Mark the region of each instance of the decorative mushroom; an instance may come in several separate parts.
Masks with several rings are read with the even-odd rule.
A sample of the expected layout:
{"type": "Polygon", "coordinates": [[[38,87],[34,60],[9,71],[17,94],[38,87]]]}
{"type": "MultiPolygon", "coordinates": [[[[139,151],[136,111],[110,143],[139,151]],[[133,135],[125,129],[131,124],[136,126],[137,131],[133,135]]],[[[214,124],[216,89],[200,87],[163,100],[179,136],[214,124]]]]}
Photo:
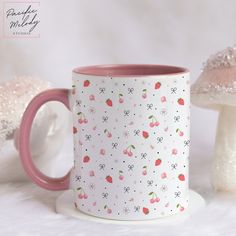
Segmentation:
{"type": "Polygon", "coordinates": [[[216,137],[213,163],[212,168],[212,181],[213,187],[217,190],[235,192],[236,190],[236,96],[236,46],[232,47],[229,47],[211,56],[204,64],[203,70],[199,77],[191,88],[191,102],[195,105],[206,108],[217,110],[219,111],[218,127],[216,137]]]}

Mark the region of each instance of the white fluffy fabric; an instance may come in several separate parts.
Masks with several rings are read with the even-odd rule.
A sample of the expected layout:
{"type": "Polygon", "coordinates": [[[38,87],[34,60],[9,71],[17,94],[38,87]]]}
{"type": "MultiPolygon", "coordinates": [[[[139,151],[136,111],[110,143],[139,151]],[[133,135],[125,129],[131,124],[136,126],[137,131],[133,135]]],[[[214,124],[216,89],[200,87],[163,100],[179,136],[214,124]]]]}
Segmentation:
{"type": "MultiPolygon", "coordinates": [[[[26,236],[30,235],[37,236],[55,236],[53,235],[62,236],[66,235],[75,236],[95,235],[98,236],[114,235],[112,236],[133,235],[137,236],[142,235],[186,235],[197,236],[201,235],[206,236],[221,236],[219,235],[236,236],[236,227],[235,223],[236,215],[236,195],[216,194],[212,189],[210,184],[209,167],[210,160],[207,157],[213,147],[204,147],[204,149],[192,149],[190,174],[191,182],[191,188],[200,193],[207,200],[207,206],[203,209],[184,222],[177,225],[170,225],[164,224],[153,226],[133,226],[111,225],[84,221],[63,216],[55,212],[55,201],[60,192],[52,192],[41,189],[33,184],[26,183],[4,184],[0,185],[0,235],[13,235],[26,236]]],[[[67,146],[60,155],[67,155],[71,153],[69,145],[65,145],[67,146]]]]}

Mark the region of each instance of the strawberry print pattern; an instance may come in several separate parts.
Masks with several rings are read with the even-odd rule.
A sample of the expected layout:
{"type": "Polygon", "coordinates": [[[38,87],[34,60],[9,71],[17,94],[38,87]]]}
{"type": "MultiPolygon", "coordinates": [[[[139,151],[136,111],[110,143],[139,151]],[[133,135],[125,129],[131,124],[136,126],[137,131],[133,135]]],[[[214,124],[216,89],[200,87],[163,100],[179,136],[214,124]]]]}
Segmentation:
{"type": "Polygon", "coordinates": [[[189,139],[189,111],[190,107],[189,100],[189,82],[188,73],[183,74],[142,77],[108,77],[80,75],[74,76],[73,84],[72,97],[74,148],[75,161],[71,181],[75,194],[75,206],[85,213],[104,218],[123,220],[141,220],[168,216],[185,210],[188,205],[188,177],[189,139]]]}

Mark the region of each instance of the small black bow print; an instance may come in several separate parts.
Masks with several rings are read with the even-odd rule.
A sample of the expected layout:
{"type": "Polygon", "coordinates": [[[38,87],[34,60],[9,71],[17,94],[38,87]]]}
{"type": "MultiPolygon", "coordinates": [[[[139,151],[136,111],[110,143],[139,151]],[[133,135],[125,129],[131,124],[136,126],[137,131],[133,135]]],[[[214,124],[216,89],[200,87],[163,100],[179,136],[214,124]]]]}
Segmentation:
{"type": "Polygon", "coordinates": [[[107,199],[108,195],[108,193],[102,193],[102,198],[103,198],[107,199]]]}
{"type": "Polygon", "coordinates": [[[103,116],[102,119],[103,123],[107,123],[108,119],[108,116],[103,116]]]}
{"type": "Polygon", "coordinates": [[[134,165],[128,165],[128,171],[133,171],[134,165]]]}
{"type": "Polygon", "coordinates": [[[162,109],[160,112],[160,114],[164,116],[167,115],[167,110],[166,109],[162,109]]]}
{"type": "Polygon", "coordinates": [[[171,87],[171,92],[172,94],[176,94],[177,88],[178,87],[173,87],[172,89],[171,87]]]}
{"type": "Polygon", "coordinates": [[[147,104],[147,110],[152,110],[153,104],[147,104]]]}
{"type": "Polygon", "coordinates": [[[147,187],[154,185],[153,184],[153,180],[148,180],[147,183],[147,187]]]}
{"type": "Polygon", "coordinates": [[[140,130],[134,130],[134,136],[139,136],[140,130]]]}
{"type": "Polygon", "coordinates": [[[180,120],[180,116],[174,116],[174,122],[179,122],[180,120]]]}
{"type": "Polygon", "coordinates": [[[79,106],[80,107],[82,103],[82,101],[80,100],[76,100],[76,106],[79,106]]]}
{"type": "Polygon", "coordinates": [[[92,137],[91,135],[86,134],[85,136],[85,140],[88,141],[90,141],[92,137]]]}
{"type": "Polygon", "coordinates": [[[75,180],[80,182],[81,180],[81,176],[76,175],[75,178],[75,180]]]}
{"type": "Polygon", "coordinates": [[[147,155],[147,153],[141,153],[141,159],[146,159],[147,155]]]}
{"type": "Polygon", "coordinates": [[[129,193],[130,189],[130,187],[124,187],[124,193],[129,193]]]}
{"type": "Polygon", "coordinates": [[[180,197],[181,193],[180,191],[173,193],[175,194],[175,198],[180,197]]]}
{"type": "Polygon", "coordinates": [[[184,146],[189,146],[190,144],[190,140],[185,140],[184,142],[184,146]]]}
{"type": "Polygon", "coordinates": [[[157,143],[162,143],[163,139],[163,137],[157,137],[157,143]]]}
{"type": "Polygon", "coordinates": [[[117,149],[118,143],[112,143],[112,149],[117,149]]]}
{"type": "Polygon", "coordinates": [[[133,94],[134,88],[128,88],[128,94],[133,94]]]}
{"type": "Polygon", "coordinates": [[[140,206],[134,206],[134,212],[139,212],[140,210],[140,206]]]}
{"type": "Polygon", "coordinates": [[[124,110],[124,116],[129,116],[130,112],[130,110],[124,110]]]}
{"type": "Polygon", "coordinates": [[[105,168],[105,164],[99,164],[99,168],[100,170],[104,170],[105,168]]]}
{"type": "Polygon", "coordinates": [[[177,163],[173,164],[171,164],[171,169],[174,170],[175,168],[175,171],[177,167],[177,163]]]}
{"type": "Polygon", "coordinates": [[[104,94],[106,89],[104,88],[99,88],[100,94],[104,93],[102,94],[104,94]]]}

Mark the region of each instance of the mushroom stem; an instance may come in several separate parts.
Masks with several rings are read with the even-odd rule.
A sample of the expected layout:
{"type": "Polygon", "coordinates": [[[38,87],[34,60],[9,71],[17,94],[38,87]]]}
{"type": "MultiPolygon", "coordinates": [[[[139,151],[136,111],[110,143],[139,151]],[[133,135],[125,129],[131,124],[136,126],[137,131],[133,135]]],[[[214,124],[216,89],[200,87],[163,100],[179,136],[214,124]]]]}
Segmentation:
{"type": "Polygon", "coordinates": [[[218,123],[218,127],[216,136],[214,157],[212,169],[212,181],[213,187],[217,190],[221,191],[225,191],[236,192],[236,108],[232,106],[222,106],[219,116],[218,123]]]}

